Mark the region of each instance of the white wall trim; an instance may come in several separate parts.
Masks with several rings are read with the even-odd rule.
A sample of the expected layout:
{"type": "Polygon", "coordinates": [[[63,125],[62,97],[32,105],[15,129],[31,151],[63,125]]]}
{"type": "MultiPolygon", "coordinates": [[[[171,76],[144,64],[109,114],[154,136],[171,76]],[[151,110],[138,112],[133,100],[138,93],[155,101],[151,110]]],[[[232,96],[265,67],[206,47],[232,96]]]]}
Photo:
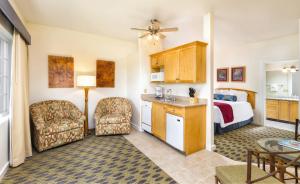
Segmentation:
{"type": "Polygon", "coordinates": [[[144,130],[140,129],[138,125],[132,122],[131,124],[134,129],[141,132],[144,130]]]}
{"type": "Polygon", "coordinates": [[[2,117],[0,117],[0,126],[2,123],[6,123],[9,119],[9,115],[2,117]]]}
{"type": "Polygon", "coordinates": [[[7,162],[3,167],[2,169],[1,167],[0,174],[0,182],[6,173],[9,167],[9,162],[7,162]]]}

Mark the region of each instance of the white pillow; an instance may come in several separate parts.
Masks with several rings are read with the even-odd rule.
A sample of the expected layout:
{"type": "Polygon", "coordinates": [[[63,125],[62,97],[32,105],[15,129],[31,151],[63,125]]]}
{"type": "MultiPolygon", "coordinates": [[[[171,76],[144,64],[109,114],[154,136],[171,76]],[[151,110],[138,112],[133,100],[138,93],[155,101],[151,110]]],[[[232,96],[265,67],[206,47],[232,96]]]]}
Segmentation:
{"type": "Polygon", "coordinates": [[[237,96],[237,101],[243,101],[247,102],[248,93],[243,91],[231,90],[230,89],[230,94],[233,95],[237,96]]]}
{"type": "Polygon", "coordinates": [[[215,90],[215,94],[221,94],[226,95],[230,95],[230,91],[229,90],[225,90],[217,89],[215,90]]]}

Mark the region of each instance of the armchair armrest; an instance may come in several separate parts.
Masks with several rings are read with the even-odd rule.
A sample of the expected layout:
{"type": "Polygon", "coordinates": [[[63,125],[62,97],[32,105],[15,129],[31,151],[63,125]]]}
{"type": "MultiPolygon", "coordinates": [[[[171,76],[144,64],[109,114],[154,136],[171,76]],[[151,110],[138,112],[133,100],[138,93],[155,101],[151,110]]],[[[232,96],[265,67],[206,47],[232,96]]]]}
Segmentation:
{"type": "Polygon", "coordinates": [[[70,118],[77,121],[82,122],[84,122],[86,118],[83,114],[77,107],[73,107],[70,111],[70,118]]]}
{"type": "Polygon", "coordinates": [[[36,130],[40,130],[44,128],[45,127],[45,123],[46,123],[43,116],[43,113],[39,112],[41,111],[37,109],[31,109],[31,116],[32,122],[36,130]]]}

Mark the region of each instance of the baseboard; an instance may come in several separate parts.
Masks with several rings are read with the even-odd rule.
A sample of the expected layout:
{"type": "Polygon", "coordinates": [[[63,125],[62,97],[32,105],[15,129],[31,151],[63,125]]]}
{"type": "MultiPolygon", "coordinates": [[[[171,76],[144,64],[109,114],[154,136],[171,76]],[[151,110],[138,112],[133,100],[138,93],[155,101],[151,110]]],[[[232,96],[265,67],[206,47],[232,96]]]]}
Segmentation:
{"type": "Polygon", "coordinates": [[[131,123],[132,127],[136,130],[141,132],[142,130],[141,131],[140,127],[138,127],[135,123],[131,123]]]}
{"type": "Polygon", "coordinates": [[[6,173],[9,167],[9,162],[7,162],[3,167],[2,169],[1,167],[0,174],[0,183],[2,179],[6,173]]]}
{"type": "Polygon", "coordinates": [[[211,151],[215,151],[216,149],[216,145],[214,143],[211,147],[211,151]]]}

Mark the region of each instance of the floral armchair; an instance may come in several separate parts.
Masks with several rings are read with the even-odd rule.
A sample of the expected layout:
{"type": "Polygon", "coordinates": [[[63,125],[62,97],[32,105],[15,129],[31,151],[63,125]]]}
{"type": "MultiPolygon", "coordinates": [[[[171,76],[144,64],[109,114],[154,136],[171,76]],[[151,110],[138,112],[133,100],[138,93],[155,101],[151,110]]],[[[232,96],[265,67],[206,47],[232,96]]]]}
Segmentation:
{"type": "Polygon", "coordinates": [[[132,108],[130,103],[127,99],[119,97],[109,97],[111,98],[106,98],[99,101],[98,105],[97,105],[94,117],[96,126],[96,135],[101,135],[122,134],[130,134],[132,112],[132,108]]]}
{"type": "Polygon", "coordinates": [[[72,103],[68,101],[60,100],[50,100],[32,104],[30,107],[31,120],[33,137],[33,143],[35,147],[39,152],[71,142],[83,139],[84,137],[84,125],[85,117],[79,109],[72,103]]]}

